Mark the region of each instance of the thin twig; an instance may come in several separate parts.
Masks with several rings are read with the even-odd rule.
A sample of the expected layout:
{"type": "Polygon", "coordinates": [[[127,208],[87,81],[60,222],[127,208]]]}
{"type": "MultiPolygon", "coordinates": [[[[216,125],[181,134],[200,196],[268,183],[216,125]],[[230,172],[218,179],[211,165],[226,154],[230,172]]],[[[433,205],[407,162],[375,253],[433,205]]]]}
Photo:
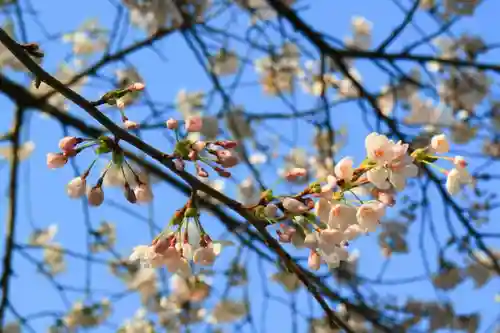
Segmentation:
{"type": "Polygon", "coordinates": [[[7,216],[7,225],[3,263],[3,272],[0,280],[0,284],[2,292],[2,296],[0,302],[0,328],[4,327],[5,313],[9,300],[9,295],[10,279],[12,272],[13,259],[17,212],[17,197],[19,161],[20,135],[22,127],[22,121],[24,112],[24,108],[17,108],[14,121],[14,128],[11,140],[12,144],[12,149],[13,155],[10,161],[10,179],[8,192],[9,200],[9,206],[7,216]]]}

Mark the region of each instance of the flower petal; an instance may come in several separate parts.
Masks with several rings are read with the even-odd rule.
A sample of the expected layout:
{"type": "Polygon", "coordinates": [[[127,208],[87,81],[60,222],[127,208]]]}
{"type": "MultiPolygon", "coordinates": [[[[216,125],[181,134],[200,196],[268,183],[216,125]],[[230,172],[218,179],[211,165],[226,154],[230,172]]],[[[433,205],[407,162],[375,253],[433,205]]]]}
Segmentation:
{"type": "Polygon", "coordinates": [[[411,163],[412,164],[408,164],[403,170],[405,176],[408,177],[417,177],[419,170],[417,166],[415,164],[411,163]]]}
{"type": "Polygon", "coordinates": [[[372,169],[367,172],[367,179],[378,188],[381,189],[387,189],[391,186],[390,185],[387,181],[388,176],[388,172],[387,169],[381,167],[377,167],[377,168],[372,169]]]}
{"type": "Polygon", "coordinates": [[[331,207],[329,201],[324,198],[320,198],[316,204],[315,206],[316,214],[320,221],[324,223],[328,223],[331,207]]]}
{"type": "Polygon", "coordinates": [[[394,187],[397,191],[403,191],[406,185],[406,178],[403,173],[392,171],[394,172],[390,172],[389,177],[389,181],[394,187]]]}

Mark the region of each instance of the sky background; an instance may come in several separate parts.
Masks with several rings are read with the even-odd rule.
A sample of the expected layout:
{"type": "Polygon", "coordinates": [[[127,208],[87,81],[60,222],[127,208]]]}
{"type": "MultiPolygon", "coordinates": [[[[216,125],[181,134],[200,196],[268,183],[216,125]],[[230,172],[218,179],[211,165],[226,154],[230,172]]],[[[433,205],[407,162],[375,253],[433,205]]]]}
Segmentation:
{"type": "MultiPolygon", "coordinates": [[[[65,193],[65,185],[75,174],[70,166],[54,171],[46,169],[45,154],[57,150],[58,140],[64,136],[61,125],[54,121],[42,117],[36,112],[28,112],[29,124],[23,129],[23,141],[33,140],[37,145],[33,155],[21,165],[18,222],[15,239],[17,243],[26,243],[34,227],[43,228],[57,222],[60,229],[54,240],[79,253],[86,253],[86,220],[96,227],[103,220],[114,222],[117,227],[117,251],[127,257],[135,245],[150,243],[152,237],[146,222],[150,218],[160,225],[166,224],[173,212],[184,204],[185,196],[167,185],[155,185],[155,202],[150,206],[129,206],[117,189],[106,190],[106,197],[144,217],[143,222],[109,204],[87,210],[81,200],[70,200],[65,193]]],[[[144,77],[151,100],[174,103],[177,92],[183,88],[189,91],[205,90],[211,88],[211,82],[197,63],[181,35],[175,34],[156,44],[156,49],[164,55],[164,60],[149,49],[134,54],[128,58],[144,77]]],[[[373,45],[378,45],[401,20],[403,15],[394,2],[408,8],[409,1],[380,1],[356,0],[339,2],[318,0],[300,15],[316,28],[340,39],[350,35],[351,16],[363,16],[373,23],[373,45]]],[[[371,286],[379,293],[397,295],[397,303],[402,304],[407,297],[452,300],[459,314],[479,311],[482,317],[481,332],[493,332],[488,327],[499,313],[500,305],[494,302],[494,295],[499,292],[498,278],[479,290],[474,290],[471,281],[465,282],[450,293],[437,292],[428,281],[399,285],[389,284],[371,286]]],[[[98,18],[101,25],[110,28],[115,18],[115,9],[108,1],[98,0],[79,1],[31,0],[38,13],[37,18],[52,36],[75,29],[87,19],[98,18]]],[[[16,251],[10,298],[15,308],[24,315],[45,310],[64,311],[65,305],[51,284],[30,261],[16,251]]],[[[369,133],[362,120],[362,112],[355,103],[345,103],[332,109],[332,122],[335,128],[345,126],[348,130],[348,144],[340,151],[340,156],[353,156],[358,163],[364,158],[364,136],[369,133]]],[[[411,254],[395,256],[388,263],[383,280],[425,275],[419,244],[421,228],[417,218],[408,237],[411,254]]],[[[500,2],[485,0],[473,19],[463,19],[454,31],[481,35],[488,42],[498,42],[500,2]]],[[[274,133],[282,134],[298,146],[311,150],[311,127],[304,121],[293,122],[270,121],[256,128],[258,141],[265,142],[274,133]]],[[[28,40],[41,42],[45,53],[44,68],[53,74],[61,62],[70,54],[71,46],[58,39],[45,43],[47,39],[30,16],[25,16],[28,40]]],[[[237,90],[232,96],[234,102],[245,106],[247,112],[290,112],[279,100],[264,96],[259,86],[249,85],[237,90]]],[[[353,243],[352,248],[361,252],[359,274],[376,280],[385,260],[381,255],[375,233],[353,243]]],[[[104,296],[122,291],[124,285],[109,273],[106,265],[92,264],[92,287],[98,291],[91,296],[94,301],[104,296]]],[[[56,278],[63,285],[83,288],[85,281],[85,261],[68,257],[68,270],[56,278]]],[[[268,309],[267,329],[290,332],[289,307],[272,301],[268,309]]],[[[135,313],[139,304],[137,295],[133,294],[113,304],[113,314],[109,321],[117,325],[135,313]]],[[[370,64],[360,61],[355,64],[369,90],[377,93],[387,78],[370,64]]],[[[249,289],[257,321],[265,297],[259,274],[251,274],[249,289]]],[[[0,132],[5,132],[10,126],[13,113],[12,103],[4,96],[0,96],[0,132]]],[[[92,101],[111,88],[110,84],[92,78],[82,94],[92,101]]],[[[438,235],[448,235],[439,198],[433,206],[432,214],[438,235]]],[[[436,269],[436,249],[429,235],[429,227],[425,226],[424,246],[432,271],[436,269]]],[[[150,144],[168,152],[173,147],[161,132],[144,135],[150,144]]],[[[411,26],[390,48],[395,51],[421,37],[411,26]]],[[[216,239],[226,235],[219,221],[207,215],[202,221],[216,239]]],[[[316,99],[299,93],[295,100],[299,108],[308,109],[318,104],[316,99]]],[[[421,12],[417,17],[420,26],[427,32],[437,30],[437,24],[421,12]]],[[[262,166],[262,175],[267,184],[274,184],[276,177],[276,167],[262,166]]],[[[142,106],[133,106],[126,112],[130,119],[142,120],[147,109],[142,106]]],[[[122,44],[127,45],[145,37],[140,30],[132,29],[122,44]]],[[[215,263],[215,269],[225,267],[236,251],[233,247],[215,263]]],[[[49,316],[30,322],[39,333],[53,321],[49,316]]],[[[8,166],[0,162],[0,187],[8,188],[8,166]]],[[[92,155],[88,151],[76,160],[80,172],[89,165],[92,155]]],[[[239,166],[234,173],[235,183],[250,175],[246,166],[239,166]]],[[[269,281],[270,293],[289,299],[280,286],[269,281]]],[[[239,33],[248,27],[249,17],[242,13],[238,19],[239,33]]],[[[71,113],[96,125],[83,111],[71,105],[71,113]]],[[[490,224],[483,230],[498,231],[498,216],[492,213],[490,224]]],[[[308,305],[302,292],[298,296],[298,309],[308,313],[308,305]]],[[[86,299],[84,293],[67,291],[68,298],[73,301],[86,299]]],[[[255,75],[249,66],[245,71],[243,82],[255,81],[255,75]]],[[[27,76],[5,71],[18,82],[29,83],[27,76]]],[[[108,67],[101,73],[110,77],[114,69],[124,67],[119,63],[108,67]]],[[[0,196],[0,212],[7,212],[7,196],[0,196]]],[[[41,261],[42,250],[25,250],[31,256],[41,261]]],[[[228,181],[224,192],[235,197],[235,187],[228,181]]],[[[249,268],[256,273],[260,268],[253,254],[249,268]]],[[[493,52],[483,61],[498,62],[498,52],[493,52]]],[[[270,265],[264,264],[265,275],[270,275],[277,270],[270,265]]],[[[219,100],[205,113],[212,114],[218,112],[219,100]]],[[[288,150],[285,142],[281,142],[279,152],[283,156],[288,150]]],[[[432,202],[439,196],[431,189],[427,196],[432,202]]],[[[416,187],[406,189],[406,194],[421,193],[416,187]]],[[[179,114],[174,112],[161,114],[160,120],[179,114]]],[[[481,165],[485,160],[470,161],[473,168],[481,165]]],[[[108,332],[111,326],[97,329],[92,332],[108,332]]],[[[112,258],[108,253],[95,255],[103,259],[112,258]]],[[[416,53],[430,52],[427,47],[418,49],[416,53]]],[[[284,192],[287,188],[279,185],[276,192],[284,192]]],[[[298,331],[305,332],[305,324],[301,323],[298,331]]],[[[470,146],[456,148],[463,151],[474,148],[470,146]]],[[[1,229],[2,251],[5,227],[1,229]]],[[[315,303],[315,313],[320,317],[320,310],[315,303]]],[[[97,171],[91,177],[93,183],[97,178],[97,171]]],[[[117,112],[108,111],[116,120],[117,112]]],[[[234,296],[237,300],[242,292],[235,292],[234,296]]],[[[244,52],[242,46],[236,46],[237,51],[244,52]]],[[[93,64],[99,56],[88,59],[93,64]]],[[[222,81],[231,84],[232,77],[222,81]]],[[[216,289],[224,290],[216,281],[216,289]]],[[[388,217],[396,213],[389,210],[388,217]]],[[[253,51],[252,58],[259,54],[253,51]]]]}

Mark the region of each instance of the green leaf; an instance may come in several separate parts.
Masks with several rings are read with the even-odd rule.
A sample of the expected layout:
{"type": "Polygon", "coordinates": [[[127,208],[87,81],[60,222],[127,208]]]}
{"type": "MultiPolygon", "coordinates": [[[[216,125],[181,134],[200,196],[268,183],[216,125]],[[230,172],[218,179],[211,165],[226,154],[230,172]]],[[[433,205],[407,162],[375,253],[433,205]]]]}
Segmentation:
{"type": "Polygon", "coordinates": [[[110,150],[109,147],[102,145],[96,148],[96,152],[98,155],[105,154],[111,152],[111,148],[110,150]]]}

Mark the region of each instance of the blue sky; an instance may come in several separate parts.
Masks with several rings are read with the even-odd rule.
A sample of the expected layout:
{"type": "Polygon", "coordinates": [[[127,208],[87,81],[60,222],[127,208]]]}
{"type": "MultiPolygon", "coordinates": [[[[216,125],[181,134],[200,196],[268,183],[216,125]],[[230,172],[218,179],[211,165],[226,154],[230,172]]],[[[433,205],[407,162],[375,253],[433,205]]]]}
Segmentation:
{"type": "MultiPolygon", "coordinates": [[[[29,123],[23,134],[24,140],[33,140],[36,144],[36,150],[30,159],[22,164],[18,226],[15,240],[20,243],[26,242],[34,227],[43,228],[53,223],[59,223],[59,231],[55,239],[66,247],[83,254],[86,250],[86,220],[82,201],[66,198],[64,186],[75,175],[71,166],[54,172],[45,167],[45,153],[57,150],[57,142],[63,135],[60,125],[54,121],[41,118],[38,113],[29,112],[29,123]]],[[[190,91],[203,90],[212,87],[210,81],[196,61],[181,35],[175,34],[156,44],[166,59],[162,59],[149,49],[130,56],[128,60],[136,66],[146,82],[148,94],[156,101],[173,104],[178,90],[184,88],[190,91]]],[[[318,0],[300,15],[314,27],[340,39],[350,35],[350,22],[352,15],[363,16],[373,22],[373,44],[377,46],[404,17],[393,1],[350,1],[340,4],[325,0],[318,0]]],[[[454,302],[458,313],[480,312],[483,317],[482,333],[497,315],[499,307],[492,298],[498,290],[493,281],[478,291],[474,291],[471,282],[466,282],[447,295],[435,291],[428,281],[410,284],[372,286],[377,292],[397,295],[399,303],[409,296],[421,298],[448,298],[454,302]]],[[[38,13],[38,18],[52,35],[76,28],[88,18],[97,17],[103,26],[112,27],[116,9],[107,1],[91,0],[77,3],[46,0],[32,2],[38,13]]],[[[34,313],[44,309],[64,311],[64,305],[47,279],[36,272],[36,268],[20,255],[16,253],[14,270],[17,275],[12,279],[11,299],[14,306],[22,314],[34,313]]],[[[146,222],[134,218],[110,205],[104,205],[100,208],[88,210],[90,223],[95,227],[103,220],[115,222],[118,234],[117,251],[127,256],[135,245],[149,243],[152,237],[146,222]]],[[[362,122],[362,112],[354,102],[334,107],[331,119],[335,128],[347,126],[349,134],[348,145],[341,151],[341,155],[351,155],[360,163],[364,153],[364,135],[368,133],[362,122]]],[[[151,207],[128,206],[131,210],[161,225],[166,224],[173,212],[184,204],[184,196],[166,185],[155,186],[156,199],[151,207]]],[[[391,259],[384,274],[385,279],[419,276],[424,273],[419,247],[420,226],[418,220],[411,229],[409,238],[411,254],[391,259]]],[[[500,26],[496,13],[500,12],[500,4],[486,0],[473,20],[463,19],[455,31],[481,35],[488,42],[498,42],[496,32],[500,26]]],[[[283,135],[300,147],[310,147],[311,127],[304,121],[286,123],[271,121],[256,128],[259,142],[265,142],[272,131],[283,135]],[[298,134],[293,134],[294,127],[298,134]]],[[[232,97],[235,104],[242,104],[250,112],[283,112],[287,109],[281,102],[263,95],[260,87],[254,85],[237,90],[232,97]]],[[[361,252],[360,273],[375,280],[384,262],[376,243],[376,235],[371,235],[352,244],[361,252]]],[[[122,283],[109,274],[105,266],[94,264],[92,268],[92,287],[112,293],[123,289],[122,283]]],[[[57,66],[70,53],[70,46],[57,40],[42,45],[46,53],[45,68],[54,73],[57,66]]],[[[84,261],[70,258],[67,272],[57,277],[61,284],[82,288],[85,282],[86,270],[84,261]]],[[[265,299],[259,275],[259,266],[253,254],[249,266],[252,271],[249,289],[252,296],[256,318],[260,315],[259,306],[265,299]]],[[[267,329],[280,329],[284,332],[290,331],[291,323],[272,319],[289,317],[289,307],[274,302],[269,306],[267,329]]],[[[357,68],[361,73],[364,82],[371,91],[378,91],[387,79],[370,64],[358,61],[357,68]]],[[[111,321],[118,324],[134,313],[138,305],[138,296],[131,295],[116,303],[111,321]]],[[[0,129],[2,133],[9,128],[13,114],[11,102],[5,97],[0,96],[0,129]]],[[[104,81],[92,78],[90,85],[82,93],[89,99],[96,99],[111,86],[104,81]]],[[[29,41],[43,41],[47,40],[30,16],[25,16],[29,41]]],[[[410,27],[389,49],[395,51],[421,37],[410,27]]],[[[438,202],[432,212],[438,234],[447,235],[442,206],[438,202]]],[[[166,151],[173,147],[160,132],[143,136],[152,144],[166,151]]],[[[432,270],[436,268],[436,250],[430,237],[426,236],[424,243],[432,270]]],[[[204,216],[205,225],[216,236],[225,234],[219,222],[209,216],[204,216]]],[[[419,14],[416,18],[425,31],[437,31],[437,25],[425,15],[419,14]]],[[[295,100],[299,108],[312,108],[318,102],[299,93],[295,100]]],[[[140,120],[148,110],[138,105],[126,112],[131,119],[140,120]]],[[[106,192],[106,197],[123,205],[127,205],[119,190],[112,189],[106,192]]],[[[131,30],[122,44],[128,45],[144,37],[143,33],[131,30]]],[[[276,177],[274,169],[267,166],[262,173],[267,184],[273,184],[276,177]]],[[[80,172],[91,162],[91,155],[87,153],[76,161],[80,172]]],[[[224,267],[234,254],[233,248],[216,263],[215,269],[224,267]]],[[[240,33],[248,26],[248,17],[240,15],[235,33],[240,33]]],[[[237,182],[248,176],[248,169],[239,165],[234,175],[237,182]]],[[[298,309],[307,313],[309,309],[303,293],[298,296],[298,309]]],[[[33,321],[32,325],[38,332],[50,322],[49,318],[33,321]]],[[[71,106],[71,113],[96,125],[83,111],[71,106]]],[[[271,292],[286,299],[290,298],[279,287],[269,282],[271,292]]],[[[8,182],[7,168],[3,167],[0,176],[0,185],[3,189],[8,182]]],[[[243,74],[243,82],[255,81],[255,76],[248,67],[243,74]]],[[[66,292],[71,300],[86,299],[82,292],[66,292]]],[[[29,255],[41,260],[41,250],[28,250],[29,255]]],[[[0,197],[0,211],[6,211],[8,200],[0,197]]],[[[265,264],[264,268],[266,276],[276,271],[272,266],[265,264]]],[[[14,73],[13,77],[19,82],[29,82],[26,77],[14,73]]],[[[112,65],[101,73],[110,77],[116,66],[112,65]]],[[[493,51],[484,61],[496,62],[498,58],[493,51]]],[[[228,182],[225,192],[234,196],[234,187],[228,182]]],[[[218,113],[219,99],[207,113],[218,113]]],[[[432,202],[438,196],[432,189],[427,195],[432,202]]],[[[496,230],[494,214],[487,229],[496,230]]],[[[164,113],[159,120],[166,119],[175,113],[164,113]]],[[[414,52],[429,52],[428,48],[422,47],[414,52]]],[[[279,154],[288,152],[284,142],[279,154]]],[[[230,77],[221,81],[226,84],[233,83],[230,77]]],[[[110,328],[100,328],[94,332],[107,332],[110,328]]],[[[93,300],[99,299],[103,294],[94,293],[93,300]]],[[[110,258],[109,254],[98,254],[99,258],[110,258]]],[[[319,308],[314,304],[316,316],[320,314],[319,308]]],[[[472,166],[479,165],[483,161],[473,161],[472,166]]],[[[409,1],[400,1],[406,9],[409,1]]],[[[246,50],[238,46],[238,50],[242,55],[246,50]]],[[[284,191],[286,187],[280,186],[278,190],[284,191]]],[[[98,57],[88,60],[93,63],[98,57]]],[[[427,236],[430,229],[425,226],[427,236]]]]}

